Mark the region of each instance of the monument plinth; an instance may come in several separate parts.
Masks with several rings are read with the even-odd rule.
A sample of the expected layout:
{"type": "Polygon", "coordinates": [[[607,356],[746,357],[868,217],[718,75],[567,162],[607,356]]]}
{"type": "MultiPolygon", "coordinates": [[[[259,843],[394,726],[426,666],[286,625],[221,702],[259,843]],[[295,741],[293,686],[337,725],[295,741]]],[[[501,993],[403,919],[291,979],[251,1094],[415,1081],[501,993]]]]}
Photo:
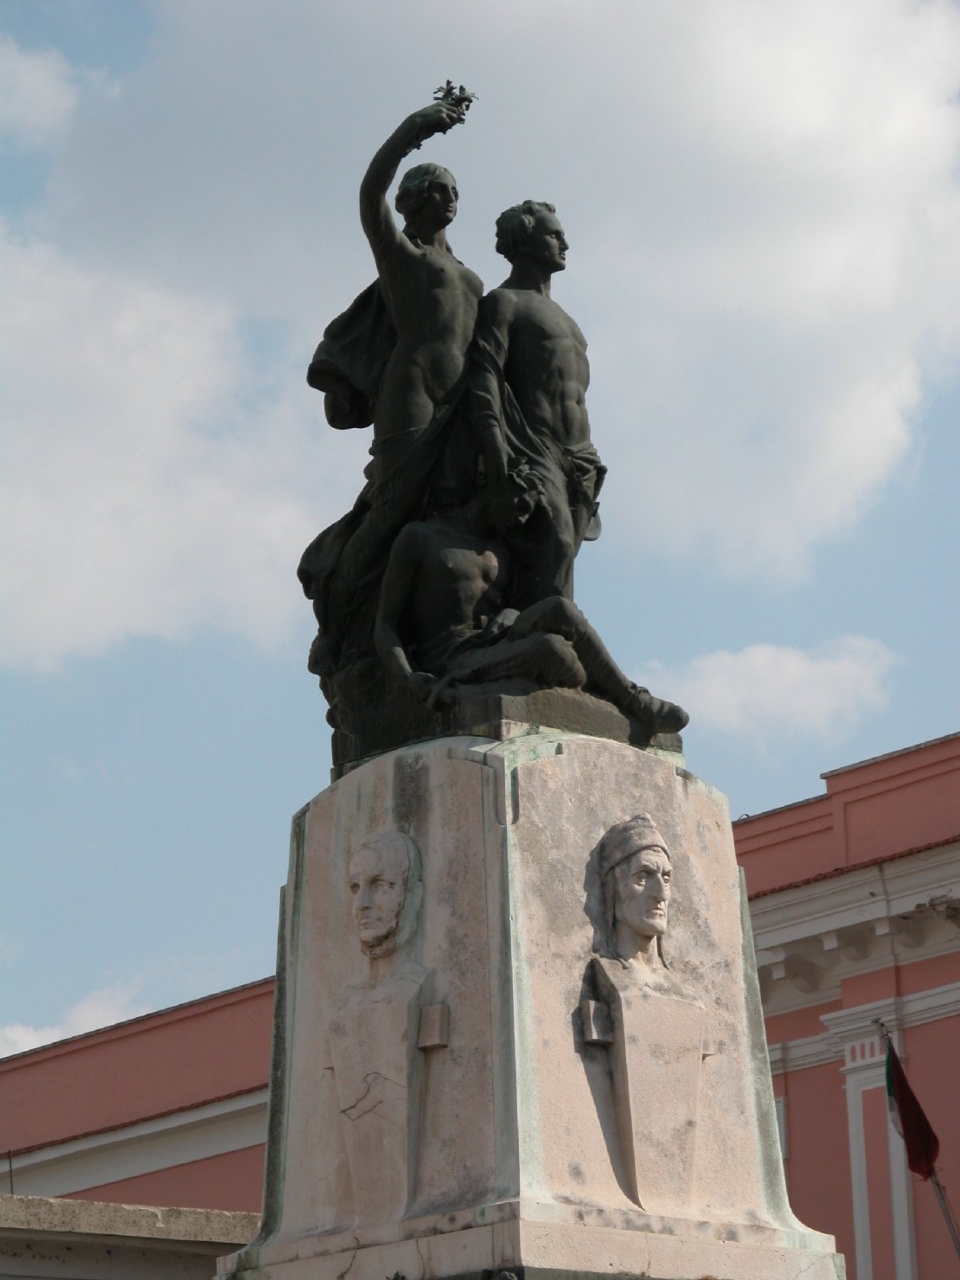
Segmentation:
{"type": "Polygon", "coordinates": [[[783,1179],[753,953],[725,799],[683,769],[679,758],[592,737],[516,728],[505,740],[454,736],[385,754],[345,774],[297,815],[282,905],[265,1210],[261,1234],[249,1248],[221,1262],[222,1276],[270,1275],[271,1280],[447,1279],[511,1273],[528,1277],[644,1276],[664,1280],[794,1280],[834,1280],[844,1272],[831,1238],[804,1228],[790,1212],[783,1179]]]}

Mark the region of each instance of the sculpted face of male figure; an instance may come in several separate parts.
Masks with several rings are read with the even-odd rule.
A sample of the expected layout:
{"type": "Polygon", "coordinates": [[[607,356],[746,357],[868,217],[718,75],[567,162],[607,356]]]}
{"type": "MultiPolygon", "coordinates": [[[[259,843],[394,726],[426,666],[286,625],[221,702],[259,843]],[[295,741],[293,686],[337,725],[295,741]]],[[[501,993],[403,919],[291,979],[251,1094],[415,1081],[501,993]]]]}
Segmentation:
{"type": "Polygon", "coordinates": [[[555,213],[546,208],[541,208],[533,217],[533,224],[529,229],[515,255],[514,262],[518,258],[525,258],[536,264],[542,271],[551,275],[566,268],[566,256],[569,246],[559,219],[555,213]]]}
{"type": "Polygon", "coordinates": [[[414,864],[417,859],[416,847],[410,838],[397,831],[386,831],[371,837],[352,855],[348,867],[348,884],[352,897],[352,907],[362,951],[370,960],[392,955],[411,935],[415,928],[422,892],[418,871],[414,864]]]}
{"type": "Polygon", "coordinates": [[[662,848],[651,847],[640,850],[615,867],[615,923],[617,951],[623,958],[631,958],[630,953],[649,952],[651,942],[666,932],[671,888],[672,868],[666,851],[662,848]]]}
{"type": "Polygon", "coordinates": [[[648,813],[639,815],[610,829],[601,843],[599,854],[603,891],[608,949],[625,961],[638,960],[654,966],[663,963],[661,940],[667,929],[672,888],[672,866],[665,843],[648,813]]]}

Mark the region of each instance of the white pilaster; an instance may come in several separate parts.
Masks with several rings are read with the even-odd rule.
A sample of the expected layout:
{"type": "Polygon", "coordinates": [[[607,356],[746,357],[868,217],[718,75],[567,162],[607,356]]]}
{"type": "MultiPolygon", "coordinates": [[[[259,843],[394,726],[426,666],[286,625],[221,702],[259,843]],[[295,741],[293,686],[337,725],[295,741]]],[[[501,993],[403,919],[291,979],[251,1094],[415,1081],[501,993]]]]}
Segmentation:
{"type": "MultiPolygon", "coordinates": [[[[847,1101],[857,1274],[858,1280],[873,1280],[872,1254],[863,1111],[863,1095],[868,1089],[885,1088],[885,1052],[878,1025],[880,1019],[893,1037],[895,1047],[903,1058],[896,998],[822,1016],[821,1020],[836,1041],[843,1045],[845,1086],[847,1101]]],[[[917,1280],[917,1270],[912,1188],[903,1142],[888,1119],[886,1127],[889,1167],[896,1280],[917,1280]]]]}

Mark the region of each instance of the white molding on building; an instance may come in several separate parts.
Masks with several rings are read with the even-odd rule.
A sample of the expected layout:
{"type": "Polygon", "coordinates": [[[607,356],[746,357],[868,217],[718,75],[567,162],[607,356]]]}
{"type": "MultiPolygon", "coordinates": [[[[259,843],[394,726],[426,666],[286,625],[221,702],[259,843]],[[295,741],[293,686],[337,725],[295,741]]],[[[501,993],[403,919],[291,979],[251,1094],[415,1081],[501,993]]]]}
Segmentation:
{"type": "Polygon", "coordinates": [[[12,1155],[3,1178],[9,1175],[15,1194],[49,1197],[62,1196],[262,1144],[266,1140],[268,1090],[263,1088],[180,1112],[12,1155]]]}
{"type": "MultiPolygon", "coordinates": [[[[863,1104],[863,1093],[872,1088],[885,1088],[885,1054],[877,1025],[880,1020],[891,1034],[898,1052],[905,1058],[900,1033],[905,1028],[960,1014],[960,982],[912,995],[892,998],[820,1016],[826,1028],[823,1034],[769,1046],[773,1074],[836,1062],[845,1078],[855,1246],[858,1280],[873,1280],[872,1253],[863,1104]]],[[[918,1280],[911,1175],[907,1165],[905,1146],[888,1118],[886,1126],[896,1280],[918,1280]]]]}
{"type": "Polygon", "coordinates": [[[861,1074],[845,1083],[847,1107],[849,1156],[850,1156],[856,1268],[858,1280],[873,1280],[871,1235],[862,1095],[868,1085],[865,1076],[861,1074]]]}
{"type": "MultiPolygon", "coordinates": [[[[913,997],[888,999],[821,1017],[843,1063],[847,1108],[856,1255],[858,1280],[872,1280],[871,1239],[863,1101],[865,1091],[885,1087],[885,1051],[879,1032],[878,1019],[890,1033],[899,1054],[904,1056],[900,1032],[905,1025],[916,1025],[960,1012],[960,982],[913,997]],[[923,998],[937,995],[936,1001],[923,998]]],[[[895,1131],[888,1117],[885,1129],[889,1167],[896,1280],[917,1280],[917,1269],[912,1186],[903,1141],[895,1131]]]]}
{"type": "Polygon", "coordinates": [[[867,1064],[879,1056],[878,1070],[882,1073],[883,1063],[876,1023],[880,1019],[892,1032],[960,1014],[960,981],[917,993],[883,1000],[848,1009],[822,1014],[820,1020],[827,1030],[820,1034],[788,1041],[771,1043],[768,1047],[772,1075],[776,1075],[834,1062],[843,1062],[846,1068],[867,1064]]]}
{"type": "Polygon", "coordinates": [[[765,1016],[769,1017],[840,1000],[842,979],[960,951],[960,841],[935,848],[755,898],[750,907],[765,1016]]]}

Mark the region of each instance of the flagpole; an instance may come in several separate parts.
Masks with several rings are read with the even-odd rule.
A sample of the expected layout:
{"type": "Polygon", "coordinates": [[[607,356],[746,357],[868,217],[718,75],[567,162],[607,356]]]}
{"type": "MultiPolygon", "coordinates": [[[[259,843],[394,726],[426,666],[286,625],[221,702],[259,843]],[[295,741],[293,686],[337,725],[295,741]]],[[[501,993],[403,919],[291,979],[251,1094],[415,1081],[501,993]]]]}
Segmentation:
{"type": "Polygon", "coordinates": [[[932,1181],[937,1199],[958,1258],[960,1255],[960,1229],[934,1166],[939,1150],[939,1143],[906,1081],[892,1042],[892,1038],[883,1020],[878,1018],[871,1021],[879,1028],[879,1034],[887,1048],[888,1096],[895,1125],[907,1148],[909,1167],[924,1179],[932,1181]],[[928,1132],[931,1145],[930,1149],[911,1150],[912,1144],[902,1119],[902,1110],[899,1097],[890,1093],[890,1071],[891,1061],[901,1078],[915,1109],[928,1132]]]}
{"type": "Polygon", "coordinates": [[[960,1257],[960,1233],[951,1207],[936,1172],[930,1175],[938,1200],[958,1257],[960,1257]]]}

